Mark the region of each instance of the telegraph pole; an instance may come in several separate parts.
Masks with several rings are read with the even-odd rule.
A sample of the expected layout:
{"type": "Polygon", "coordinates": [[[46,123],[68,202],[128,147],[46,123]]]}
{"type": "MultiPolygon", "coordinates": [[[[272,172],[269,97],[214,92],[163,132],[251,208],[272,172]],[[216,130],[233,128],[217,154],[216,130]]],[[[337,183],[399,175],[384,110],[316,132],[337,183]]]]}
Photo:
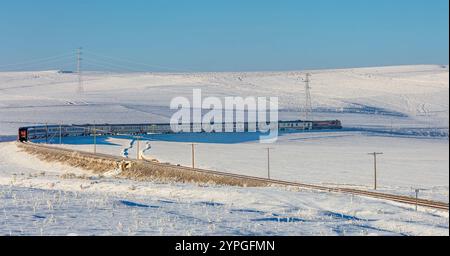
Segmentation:
{"type": "Polygon", "coordinates": [[[96,132],[97,134],[96,129],[96,125],[94,121],[93,129],[94,135],[93,133],[94,145],[94,153],[95,155],[97,151],[96,144],[96,132]]]}
{"type": "Polygon", "coordinates": [[[418,201],[420,189],[415,189],[415,200],[416,198],[415,210],[417,213],[418,207],[418,201]]]}
{"type": "Polygon", "coordinates": [[[82,49],[81,47],[77,49],[77,58],[76,56],[77,62],[77,66],[78,84],[78,90],[77,90],[80,94],[84,92],[84,90],[82,82],[82,78],[81,63],[82,59],[81,57],[82,53],[82,49]]]}
{"type": "Polygon", "coordinates": [[[62,142],[62,125],[60,122],[59,131],[59,143],[61,146],[62,142]]]}
{"type": "Polygon", "coordinates": [[[46,137],[45,135],[46,140],[46,144],[48,144],[48,124],[47,122],[45,126],[46,128],[46,137]]]}
{"type": "Polygon", "coordinates": [[[372,153],[368,153],[369,155],[373,155],[374,159],[374,190],[377,190],[377,155],[381,155],[385,153],[379,152],[374,152],[372,153]]]}
{"type": "Polygon", "coordinates": [[[193,142],[191,145],[191,157],[192,165],[192,169],[195,169],[195,145],[193,142]]]}
{"type": "Polygon", "coordinates": [[[270,174],[270,150],[273,148],[266,148],[267,152],[267,171],[268,179],[271,179],[270,174]]]}

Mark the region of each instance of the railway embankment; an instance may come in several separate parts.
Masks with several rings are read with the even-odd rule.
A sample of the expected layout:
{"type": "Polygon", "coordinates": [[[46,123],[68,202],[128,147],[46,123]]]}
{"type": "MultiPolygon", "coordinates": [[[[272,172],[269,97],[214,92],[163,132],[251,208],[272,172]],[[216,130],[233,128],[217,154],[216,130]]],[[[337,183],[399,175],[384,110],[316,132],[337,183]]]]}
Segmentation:
{"type": "Polygon", "coordinates": [[[100,175],[115,170],[118,178],[124,178],[142,181],[156,181],[171,182],[190,183],[207,184],[226,185],[248,187],[258,187],[271,185],[269,182],[239,177],[233,177],[208,173],[204,171],[175,165],[150,162],[143,160],[131,160],[127,158],[109,155],[72,150],[48,146],[29,143],[18,143],[17,144],[20,149],[39,158],[40,160],[50,162],[58,162],[83,169],[100,175]]]}
{"type": "Polygon", "coordinates": [[[449,211],[449,203],[416,198],[406,196],[382,193],[348,188],[332,187],[269,179],[215,171],[191,168],[175,165],[150,162],[143,160],[131,160],[126,158],[115,156],[102,154],[98,154],[31,143],[17,143],[17,144],[19,148],[26,152],[36,156],[43,161],[55,161],[67,164],[87,170],[93,171],[94,173],[101,174],[117,170],[117,176],[120,178],[125,178],[142,181],[156,181],[207,184],[227,185],[247,187],[278,186],[294,187],[320,191],[331,193],[342,193],[395,202],[409,205],[418,206],[440,210],[449,211]]]}

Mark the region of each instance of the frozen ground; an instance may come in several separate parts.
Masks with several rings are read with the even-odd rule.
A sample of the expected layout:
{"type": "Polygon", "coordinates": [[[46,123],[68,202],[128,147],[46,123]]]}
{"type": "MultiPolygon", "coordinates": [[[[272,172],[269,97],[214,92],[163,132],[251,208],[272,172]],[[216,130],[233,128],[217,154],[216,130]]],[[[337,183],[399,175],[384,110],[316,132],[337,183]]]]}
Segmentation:
{"type": "MultiPolygon", "coordinates": [[[[247,188],[203,187],[189,185],[144,183],[86,176],[83,171],[58,164],[43,163],[22,153],[11,143],[19,126],[49,123],[135,123],[168,121],[172,112],[168,108],[171,98],[178,96],[191,97],[193,88],[201,88],[204,96],[279,96],[280,119],[298,119],[302,117],[299,107],[303,104],[303,72],[161,74],[153,73],[86,73],[84,77],[85,93],[77,95],[77,75],[49,71],[0,73],[0,192],[4,216],[0,230],[3,234],[71,234],[288,234],[343,235],[347,234],[448,235],[448,215],[431,211],[414,212],[409,208],[385,202],[356,197],[272,188],[251,189],[247,188]],[[95,217],[90,225],[82,220],[93,213],[95,217]],[[177,202],[168,205],[159,200],[177,202]]],[[[367,152],[381,151],[386,153],[379,158],[379,186],[382,191],[412,195],[412,188],[421,188],[420,197],[449,201],[449,147],[448,142],[449,104],[449,66],[428,65],[312,71],[312,92],[314,115],[317,119],[341,119],[344,125],[344,131],[283,134],[272,147],[271,176],[279,179],[372,189],[372,159],[367,152]]],[[[195,142],[198,167],[266,177],[266,146],[257,143],[255,134],[184,134],[180,135],[148,135],[143,140],[152,147],[144,153],[161,161],[190,166],[190,143],[195,142]]],[[[98,152],[135,157],[135,143],[129,136],[98,137],[98,152]]],[[[64,138],[62,146],[92,151],[92,138],[64,138]]]]}
{"type": "MultiPolygon", "coordinates": [[[[303,83],[305,72],[204,73],[168,74],[146,73],[85,73],[84,80],[85,93],[81,95],[77,94],[77,74],[59,74],[53,71],[41,72],[0,72],[0,135],[14,135],[18,126],[33,124],[85,123],[94,122],[123,123],[168,121],[172,112],[168,108],[171,99],[177,96],[192,97],[192,88],[201,88],[204,96],[278,96],[281,110],[280,115],[281,119],[298,119],[302,114],[298,112],[304,98],[303,83]]],[[[312,71],[312,92],[313,105],[317,118],[340,118],[347,128],[355,127],[369,129],[389,128],[389,130],[410,131],[420,128],[448,130],[449,112],[449,71],[448,66],[427,65],[429,66],[408,66],[312,71]]]]}
{"type": "MultiPolygon", "coordinates": [[[[373,157],[366,153],[380,151],[385,153],[378,158],[378,190],[396,194],[413,195],[416,188],[421,189],[420,197],[449,202],[449,149],[448,140],[438,139],[408,138],[351,132],[322,132],[282,134],[276,144],[271,144],[271,178],[299,182],[358,188],[369,190],[373,188],[373,157]]],[[[191,166],[191,142],[196,143],[196,167],[262,177],[267,177],[267,145],[258,143],[256,134],[174,134],[172,135],[148,135],[140,140],[141,149],[152,146],[143,153],[149,158],[157,159],[162,162],[191,166]]],[[[97,137],[97,152],[136,158],[136,140],[127,136],[97,137]]],[[[62,147],[88,151],[93,151],[93,139],[88,137],[64,138],[62,147]]]]}
{"type": "Polygon", "coordinates": [[[383,201],[348,195],[325,193],[277,187],[259,188],[245,188],[214,186],[201,186],[190,184],[165,184],[149,182],[137,182],[109,177],[99,177],[71,167],[53,163],[45,163],[18,150],[14,143],[0,143],[0,233],[6,235],[449,235],[449,221],[447,212],[421,209],[417,212],[411,207],[383,201]]]}

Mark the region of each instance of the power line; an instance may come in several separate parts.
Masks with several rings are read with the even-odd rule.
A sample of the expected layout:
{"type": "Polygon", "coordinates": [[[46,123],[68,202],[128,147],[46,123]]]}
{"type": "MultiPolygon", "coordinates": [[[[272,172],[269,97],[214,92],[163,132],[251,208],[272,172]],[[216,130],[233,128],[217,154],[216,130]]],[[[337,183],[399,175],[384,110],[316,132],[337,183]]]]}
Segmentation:
{"type": "MultiPolygon", "coordinates": [[[[111,57],[95,53],[85,50],[81,48],[78,48],[76,54],[77,55],[76,59],[77,63],[76,67],[76,71],[78,74],[82,74],[82,63],[86,63],[94,66],[110,69],[113,68],[117,70],[125,70],[133,72],[140,72],[147,71],[142,69],[130,68],[130,64],[140,67],[144,67],[154,69],[160,69],[170,71],[184,72],[189,71],[194,71],[189,69],[183,68],[184,69],[179,68],[163,66],[159,65],[153,65],[146,63],[141,62],[128,59],[115,57],[111,57]],[[82,54],[85,57],[81,58],[82,54]]],[[[70,60],[73,56],[73,53],[66,53],[42,58],[32,59],[26,61],[15,63],[10,64],[0,65],[0,69],[6,68],[9,70],[23,70],[24,66],[31,67],[29,66],[56,63],[63,61],[65,62],[62,64],[70,64],[70,60]]]]}
{"type": "Polygon", "coordinates": [[[94,60],[86,58],[84,58],[83,61],[88,64],[91,65],[103,68],[110,68],[110,69],[122,71],[125,70],[133,72],[142,72],[142,70],[131,69],[131,68],[120,65],[109,63],[99,60],[94,60]]]}
{"type": "Polygon", "coordinates": [[[10,64],[0,65],[0,68],[19,66],[26,66],[30,64],[39,64],[47,62],[51,62],[61,60],[65,58],[67,59],[73,54],[69,53],[64,53],[66,54],[62,54],[49,57],[34,59],[18,63],[14,63],[10,64]]]}
{"type": "Polygon", "coordinates": [[[73,60],[71,60],[67,57],[63,59],[58,59],[43,61],[39,63],[33,63],[25,64],[21,66],[12,66],[5,68],[0,68],[2,71],[6,72],[11,71],[9,72],[20,71],[40,71],[45,70],[62,69],[62,67],[67,67],[72,66],[73,62],[73,60]]]}
{"type": "Polygon", "coordinates": [[[124,62],[137,65],[139,66],[143,66],[154,69],[164,69],[170,71],[176,71],[180,72],[187,71],[194,71],[189,69],[184,68],[184,69],[170,67],[157,65],[153,65],[146,63],[136,61],[123,58],[113,57],[111,57],[94,53],[90,51],[86,51],[88,54],[99,57],[100,58],[118,61],[120,62],[124,62]]]}

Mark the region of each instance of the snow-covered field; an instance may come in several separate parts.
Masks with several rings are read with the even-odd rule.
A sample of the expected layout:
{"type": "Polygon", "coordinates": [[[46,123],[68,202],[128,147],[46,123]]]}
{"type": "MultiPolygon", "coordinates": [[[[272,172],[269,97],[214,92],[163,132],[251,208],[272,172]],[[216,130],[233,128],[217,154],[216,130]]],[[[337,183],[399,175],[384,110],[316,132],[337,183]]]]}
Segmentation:
{"type": "Polygon", "coordinates": [[[411,207],[383,201],[348,195],[326,193],[276,187],[256,188],[243,188],[220,186],[201,186],[193,184],[165,184],[150,182],[138,182],[110,177],[100,177],[75,168],[53,163],[45,163],[18,150],[14,143],[0,143],[0,235],[27,235],[449,235],[449,223],[448,212],[421,209],[417,212],[411,207]]]}
{"type": "MultiPolygon", "coordinates": [[[[192,98],[192,88],[200,88],[204,97],[211,96],[278,96],[282,119],[297,119],[302,117],[299,111],[304,99],[304,84],[301,79],[305,77],[305,72],[203,73],[169,74],[147,73],[85,73],[84,78],[85,94],[77,95],[77,74],[59,74],[53,71],[43,72],[0,72],[0,135],[14,135],[18,126],[31,124],[88,123],[116,123],[120,122],[127,123],[168,121],[172,112],[168,108],[172,97],[181,96],[192,98]]],[[[312,75],[312,102],[318,118],[340,118],[346,127],[385,128],[393,129],[430,128],[448,128],[449,115],[448,94],[449,66],[429,66],[408,66],[310,71],[312,75]]]]}
{"type": "MultiPolygon", "coordinates": [[[[448,140],[388,137],[369,135],[363,135],[359,132],[318,132],[316,133],[295,133],[282,135],[276,144],[272,144],[270,172],[271,178],[290,181],[338,186],[344,186],[369,190],[373,188],[373,157],[366,153],[383,151],[384,155],[378,157],[378,190],[395,194],[414,195],[414,189],[421,188],[420,197],[442,201],[449,201],[449,149],[448,140]]],[[[177,134],[175,135],[148,135],[140,140],[141,149],[151,146],[149,150],[144,151],[145,156],[164,162],[186,166],[191,166],[191,142],[196,142],[196,166],[205,169],[216,170],[267,178],[267,145],[258,143],[256,135],[236,134],[177,134]]],[[[126,136],[98,137],[97,152],[136,158],[136,140],[126,136]]],[[[81,138],[64,138],[62,147],[88,151],[93,151],[93,138],[81,138]]]]}
{"type": "MultiPolygon", "coordinates": [[[[44,163],[21,152],[11,143],[18,127],[33,124],[167,122],[173,112],[168,109],[171,98],[178,96],[191,97],[193,88],[201,88],[204,96],[279,96],[280,119],[300,119],[303,95],[302,72],[157,74],[153,73],[120,74],[86,73],[84,79],[85,93],[77,95],[77,75],[49,72],[0,72],[0,206],[3,210],[0,231],[4,234],[180,234],[321,235],[369,234],[384,235],[448,235],[448,214],[423,209],[417,213],[407,207],[381,201],[351,196],[276,188],[240,188],[171,184],[142,183],[112,178],[96,178],[80,170],[59,164],[44,163]],[[87,216],[96,216],[91,222],[85,222],[87,216]]],[[[449,112],[449,67],[428,65],[312,71],[312,94],[315,119],[341,119],[345,128],[341,131],[330,131],[282,134],[276,144],[271,145],[271,176],[278,179],[371,189],[373,178],[373,160],[367,153],[377,151],[385,152],[378,161],[379,189],[386,192],[412,195],[415,188],[421,188],[420,197],[449,201],[449,147],[448,134],[449,112]]],[[[144,153],[163,162],[190,166],[190,143],[196,143],[197,167],[267,177],[265,145],[259,144],[255,134],[177,134],[173,135],[147,135],[140,144],[150,143],[151,149],[144,153]]],[[[136,142],[128,136],[98,137],[98,152],[135,157],[136,142]]],[[[62,147],[92,150],[92,138],[64,138],[62,147]]]]}

